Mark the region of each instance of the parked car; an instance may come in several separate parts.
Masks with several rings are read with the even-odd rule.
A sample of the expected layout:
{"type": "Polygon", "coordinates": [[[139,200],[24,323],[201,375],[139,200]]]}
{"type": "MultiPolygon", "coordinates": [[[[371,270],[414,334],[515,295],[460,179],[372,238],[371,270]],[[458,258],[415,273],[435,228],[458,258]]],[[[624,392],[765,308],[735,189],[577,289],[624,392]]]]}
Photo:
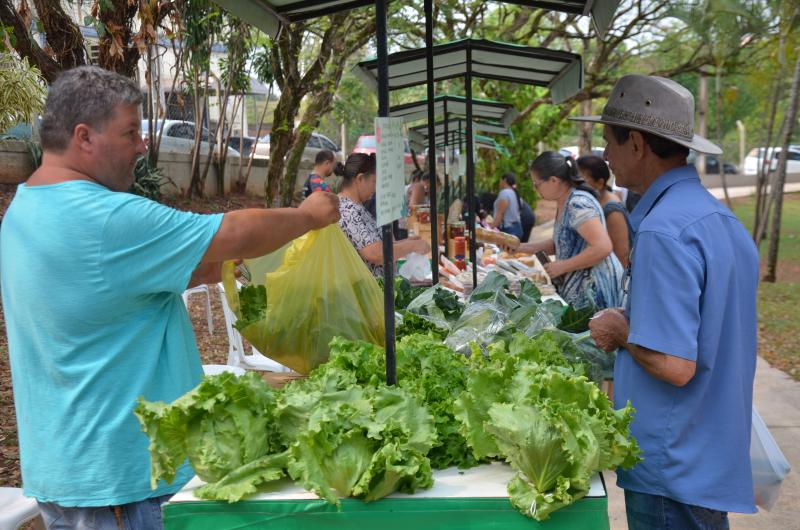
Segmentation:
{"type": "Polygon", "coordinates": [[[256,143],[257,138],[250,136],[231,136],[228,141],[228,146],[234,149],[240,153],[245,157],[249,157],[256,143]]]}
{"type": "MultiPolygon", "coordinates": [[[[578,146],[567,146],[569,147],[560,148],[558,152],[564,156],[570,156],[573,160],[577,160],[580,155],[580,151],[578,146]]],[[[604,149],[594,148],[590,151],[592,155],[602,158],[604,157],[604,149]]]]}
{"type": "MultiPolygon", "coordinates": [[[[358,139],[352,152],[355,153],[363,153],[370,154],[376,152],[376,144],[375,135],[361,135],[358,139]]],[[[404,142],[404,162],[406,175],[409,175],[416,167],[413,161],[410,145],[407,138],[404,142]]],[[[416,155],[417,162],[420,167],[424,167],[425,161],[425,155],[418,153],[416,155]]]]}
{"type": "MultiPolygon", "coordinates": [[[[187,121],[177,120],[164,120],[163,123],[160,119],[155,122],[157,132],[159,128],[163,129],[159,146],[159,152],[174,152],[190,154],[192,152],[195,142],[195,123],[187,121]]],[[[209,149],[209,140],[212,144],[216,142],[204,126],[201,132],[201,153],[207,153],[209,149]]],[[[143,140],[148,147],[150,146],[151,138],[155,138],[155,134],[150,134],[148,120],[142,120],[141,128],[143,140]]],[[[240,155],[238,151],[228,146],[228,156],[232,156],[239,157],[240,155]]]]}
{"type": "MultiPolygon", "coordinates": [[[[718,156],[710,155],[705,155],[705,174],[719,174],[720,172],[718,156]]],[[[739,171],[737,166],[727,162],[723,162],[724,172],[726,174],[738,174],[739,171]]],[[[695,151],[691,150],[686,162],[691,165],[696,165],[695,162],[698,154],[695,151]]]]}
{"type": "MultiPolygon", "coordinates": [[[[758,164],[760,163],[766,166],[768,155],[769,161],[768,171],[772,172],[777,170],[778,162],[782,148],[776,147],[767,149],[763,148],[755,148],[750,151],[745,159],[744,172],[745,175],[756,175],[758,171],[758,164]]],[[[787,155],[787,173],[800,173],[800,146],[790,146],[787,155]]]]}
{"type": "MultiPolygon", "coordinates": [[[[337,161],[344,162],[344,156],[339,146],[327,137],[313,131],[304,150],[301,160],[302,163],[313,164],[318,152],[324,149],[332,151],[337,161]]],[[[255,148],[255,158],[269,158],[270,154],[270,134],[260,137],[255,148]]]]}

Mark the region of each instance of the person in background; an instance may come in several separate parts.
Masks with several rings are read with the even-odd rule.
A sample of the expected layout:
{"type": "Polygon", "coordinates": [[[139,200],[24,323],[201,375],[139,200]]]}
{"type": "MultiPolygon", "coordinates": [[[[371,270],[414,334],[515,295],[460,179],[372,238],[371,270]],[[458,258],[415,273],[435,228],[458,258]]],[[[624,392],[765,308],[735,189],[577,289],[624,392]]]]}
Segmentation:
{"type": "Polygon", "coordinates": [[[179,467],[171,484],[160,481],[151,489],[149,443],[133,413],[138,399],[171,402],[198,385],[204,373],[190,320],[181,295],[190,286],[220,281],[220,265],[225,260],[263,256],[311,230],[325,227],[339,219],[338,198],[331,193],[316,193],[297,208],[241,210],[212,215],[182,212],[128,192],[134,180],[134,164],[147,152],[140,133],[142,93],[133,80],[96,66],[85,66],[63,72],[49,88],[41,126],[42,163],[25,183],[19,185],[4,217],[0,234],[0,280],[18,429],[23,494],[36,499],[47,528],[155,530],[162,527],[160,506],[195,475],[188,463],[179,467]]]}
{"type": "Polygon", "coordinates": [[[671,80],[653,76],[629,75],[617,81],[601,116],[575,118],[604,124],[605,158],[620,184],[643,196],[630,218],[636,234],[631,260],[627,308],[606,310],[595,315],[588,326],[599,348],[617,352],[614,376],[616,409],[632,403],[637,412],[630,431],[641,447],[643,460],[629,470],[617,470],[617,485],[623,489],[629,530],[728,530],[728,512],[755,513],[750,451],[753,386],[756,367],[759,252],[747,231],[735,215],[705,189],[694,166],[686,164],[690,148],[706,154],[721,154],[721,149],[693,132],[695,110],[692,92],[671,80]]]}
{"type": "Polygon", "coordinates": [[[566,302],[578,308],[592,306],[599,308],[618,307],[623,303],[623,284],[624,270],[613,252],[613,247],[606,228],[602,209],[596,198],[594,190],[579,177],[573,160],[556,152],[544,152],[531,163],[531,175],[535,187],[543,199],[557,201],[557,209],[553,238],[539,243],[524,243],[518,247],[520,251],[531,253],[543,251],[549,255],[555,254],[557,260],[544,265],[547,272],[556,285],[557,291],[566,302]]]}
{"type": "Polygon", "coordinates": [[[306,180],[304,187],[304,196],[308,197],[313,193],[318,191],[331,192],[331,187],[324,181],[333,174],[333,170],[335,161],[335,157],[333,152],[329,150],[320,150],[316,155],[315,160],[315,164],[311,173],[306,180]]]}
{"type": "Polygon", "coordinates": [[[418,170],[414,170],[412,177],[412,181],[407,191],[409,202],[409,208],[413,211],[414,207],[422,205],[430,205],[430,199],[429,195],[430,185],[430,177],[428,173],[418,170]]]}
{"type": "Polygon", "coordinates": [[[590,155],[579,157],[576,161],[580,175],[596,192],[605,217],[607,229],[613,246],[614,252],[623,267],[627,268],[629,261],[629,256],[633,240],[633,231],[630,224],[627,210],[623,204],[612,191],[608,183],[610,178],[610,171],[605,161],[599,157],[590,155]]]}
{"type": "Polygon", "coordinates": [[[493,219],[490,227],[497,228],[503,232],[513,235],[521,239],[523,235],[520,213],[520,199],[514,187],[516,186],[516,178],[513,173],[509,172],[501,176],[500,185],[500,190],[494,204],[493,219]]]}
{"type": "MultiPolygon", "coordinates": [[[[375,219],[364,206],[364,202],[375,195],[376,183],[376,158],[374,154],[354,153],[348,157],[345,164],[338,163],[333,171],[343,179],[339,205],[341,217],[338,223],[374,276],[383,276],[383,245],[380,228],[375,219]]],[[[398,260],[413,252],[424,255],[431,251],[430,245],[425,241],[417,237],[411,237],[394,243],[394,259],[398,260]]]]}
{"type": "Polygon", "coordinates": [[[514,188],[520,198],[520,217],[523,235],[522,235],[521,242],[526,242],[529,240],[531,231],[535,225],[535,214],[531,206],[519,195],[515,184],[514,188]]]}

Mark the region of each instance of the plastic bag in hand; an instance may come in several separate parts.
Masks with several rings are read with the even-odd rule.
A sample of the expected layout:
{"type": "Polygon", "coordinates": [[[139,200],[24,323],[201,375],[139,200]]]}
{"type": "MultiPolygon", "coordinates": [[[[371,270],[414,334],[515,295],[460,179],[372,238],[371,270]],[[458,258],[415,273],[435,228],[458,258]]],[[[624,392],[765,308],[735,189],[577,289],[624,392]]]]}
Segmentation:
{"type": "MultiPolygon", "coordinates": [[[[267,295],[265,316],[240,330],[242,336],[266,356],[302,374],[306,374],[327,360],[329,355],[329,343],[335,335],[351,340],[364,340],[383,347],[385,338],[382,292],[374,278],[350,242],[337,225],[332,225],[320,230],[312,231],[292,242],[285,251],[277,268],[261,277],[252,276],[253,283],[265,285],[267,295]]],[[[241,318],[238,289],[236,289],[232,261],[223,266],[223,279],[229,304],[237,317],[241,318]]],[[[272,255],[248,261],[248,269],[257,270],[252,261],[275,261],[272,255]]]]}

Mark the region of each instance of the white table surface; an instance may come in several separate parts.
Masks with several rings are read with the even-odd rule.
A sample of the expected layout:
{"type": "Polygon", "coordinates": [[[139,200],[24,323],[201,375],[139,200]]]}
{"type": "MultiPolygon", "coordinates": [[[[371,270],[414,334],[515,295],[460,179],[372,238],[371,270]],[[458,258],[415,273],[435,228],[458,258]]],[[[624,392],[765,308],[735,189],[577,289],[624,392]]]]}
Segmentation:
{"type": "MultiPolygon", "coordinates": [[[[506,463],[494,462],[464,470],[453,467],[443,470],[433,470],[434,485],[428,490],[421,489],[412,495],[401,493],[392,493],[391,498],[508,498],[507,486],[515,471],[506,463]]],[[[269,490],[260,493],[247,500],[314,500],[320,498],[315,494],[308,491],[287,478],[275,482],[269,490]]],[[[205,483],[195,476],[187,485],[170,499],[170,503],[200,501],[194,495],[194,490],[205,483]]],[[[591,479],[590,490],[586,496],[598,498],[607,497],[600,474],[595,474],[591,479]]]]}

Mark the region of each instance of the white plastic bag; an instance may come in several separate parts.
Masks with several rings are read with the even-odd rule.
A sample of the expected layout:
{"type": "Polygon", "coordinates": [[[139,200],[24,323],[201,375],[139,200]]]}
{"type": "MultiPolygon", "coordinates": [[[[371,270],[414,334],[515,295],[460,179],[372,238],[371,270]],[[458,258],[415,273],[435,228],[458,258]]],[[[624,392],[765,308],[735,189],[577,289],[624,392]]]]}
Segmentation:
{"type": "Polygon", "coordinates": [[[751,442],[750,453],[754,491],[756,504],[766,510],[770,510],[774,505],[779,495],[781,485],[791,467],[754,406],[752,412],[751,442]]]}
{"type": "Polygon", "coordinates": [[[398,271],[400,275],[410,281],[420,282],[432,279],[431,261],[428,257],[412,252],[407,257],[405,262],[398,271]]]}

